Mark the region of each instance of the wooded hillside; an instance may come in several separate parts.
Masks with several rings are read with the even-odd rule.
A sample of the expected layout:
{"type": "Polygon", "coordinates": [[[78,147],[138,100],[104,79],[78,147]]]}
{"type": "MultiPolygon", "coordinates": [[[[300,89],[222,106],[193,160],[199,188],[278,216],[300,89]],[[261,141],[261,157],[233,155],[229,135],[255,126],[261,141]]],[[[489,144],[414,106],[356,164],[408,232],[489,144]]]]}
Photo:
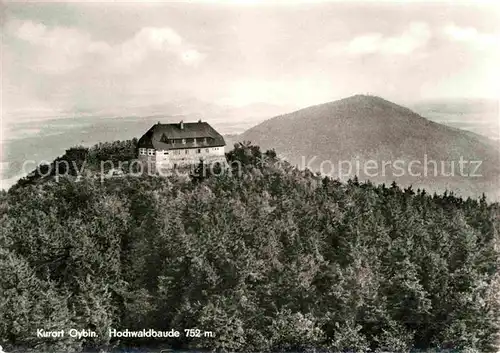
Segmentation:
{"type": "MultiPolygon", "coordinates": [[[[119,342],[108,340],[109,328],[136,330],[147,328],[162,330],[196,328],[213,331],[216,337],[174,339],[172,345],[228,351],[259,351],[322,348],[337,352],[377,350],[405,352],[412,348],[473,349],[479,352],[492,352],[498,328],[500,313],[494,286],[499,266],[497,244],[500,221],[500,207],[483,199],[463,199],[450,194],[430,195],[423,191],[354,181],[343,183],[279,163],[273,151],[262,153],[257,146],[239,145],[227,155],[229,162],[239,161],[242,172],[203,176],[186,180],[143,176],[106,179],[104,183],[96,179],[26,182],[0,196],[0,335],[4,348],[20,346],[66,352],[87,347],[105,347],[119,342]],[[100,337],[90,340],[36,338],[36,328],[65,329],[95,329],[100,337]]],[[[120,343],[144,344],[149,342],[127,339],[120,343]]],[[[88,150],[77,158],[89,159],[88,150]]],[[[101,146],[103,155],[112,145],[101,146]]]]}

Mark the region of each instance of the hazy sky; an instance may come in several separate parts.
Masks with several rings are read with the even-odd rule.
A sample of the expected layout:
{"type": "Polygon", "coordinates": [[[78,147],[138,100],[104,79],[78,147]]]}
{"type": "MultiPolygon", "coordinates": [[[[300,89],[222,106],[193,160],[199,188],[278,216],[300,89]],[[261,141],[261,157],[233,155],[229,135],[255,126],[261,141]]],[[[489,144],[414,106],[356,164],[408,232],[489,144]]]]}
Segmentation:
{"type": "Polygon", "coordinates": [[[20,113],[45,114],[61,111],[113,109],[135,105],[162,103],[175,98],[195,98],[221,104],[241,105],[257,102],[302,106],[329,101],[358,93],[371,93],[400,102],[440,97],[498,97],[500,90],[500,17],[497,5],[480,5],[419,4],[406,2],[332,3],[294,3],[287,1],[272,5],[250,3],[245,4],[196,2],[192,3],[43,3],[8,3],[4,8],[2,32],[2,94],[4,119],[20,113]]]}

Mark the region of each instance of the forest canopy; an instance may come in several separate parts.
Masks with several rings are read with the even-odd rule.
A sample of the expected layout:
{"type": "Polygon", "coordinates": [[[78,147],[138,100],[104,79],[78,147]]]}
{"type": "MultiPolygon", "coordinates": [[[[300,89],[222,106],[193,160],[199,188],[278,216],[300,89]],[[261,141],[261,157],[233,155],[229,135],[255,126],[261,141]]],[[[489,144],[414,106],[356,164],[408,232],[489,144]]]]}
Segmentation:
{"type": "MultiPolygon", "coordinates": [[[[239,144],[226,155],[230,163],[237,160],[241,173],[204,174],[193,178],[130,176],[101,180],[90,178],[37,179],[36,174],[0,196],[0,335],[2,346],[66,352],[87,348],[150,343],[136,339],[109,339],[108,330],[161,330],[197,328],[214,332],[214,337],[178,338],[165,341],[175,347],[210,349],[220,351],[263,351],[321,349],[337,352],[398,351],[433,348],[493,352],[499,324],[498,277],[500,206],[485,199],[463,199],[453,194],[429,195],[425,191],[361,182],[357,178],[344,183],[281,163],[273,151],[264,152],[250,144],[239,144]],[[37,328],[56,330],[72,328],[97,330],[99,337],[79,340],[69,337],[55,339],[39,338],[34,334],[37,328]]],[[[99,160],[113,158],[117,160],[134,158],[134,140],[71,150],[62,159],[96,166],[99,160]]]]}

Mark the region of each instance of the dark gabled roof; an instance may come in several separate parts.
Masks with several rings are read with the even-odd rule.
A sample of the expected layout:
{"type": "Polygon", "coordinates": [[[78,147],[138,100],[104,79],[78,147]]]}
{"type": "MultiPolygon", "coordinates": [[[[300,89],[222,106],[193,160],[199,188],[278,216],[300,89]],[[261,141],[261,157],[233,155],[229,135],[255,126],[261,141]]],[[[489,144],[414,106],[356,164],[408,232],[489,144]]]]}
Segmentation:
{"type": "Polygon", "coordinates": [[[155,124],[138,140],[138,148],[153,148],[157,150],[164,150],[190,148],[217,147],[225,146],[225,142],[223,136],[221,135],[206,122],[198,122],[194,123],[184,123],[181,130],[181,123],[169,124],[155,124]],[[169,140],[174,139],[199,139],[196,144],[194,143],[187,143],[183,144],[179,143],[166,143],[165,138],[169,140]],[[207,142],[203,142],[203,138],[207,138],[207,142]]]}

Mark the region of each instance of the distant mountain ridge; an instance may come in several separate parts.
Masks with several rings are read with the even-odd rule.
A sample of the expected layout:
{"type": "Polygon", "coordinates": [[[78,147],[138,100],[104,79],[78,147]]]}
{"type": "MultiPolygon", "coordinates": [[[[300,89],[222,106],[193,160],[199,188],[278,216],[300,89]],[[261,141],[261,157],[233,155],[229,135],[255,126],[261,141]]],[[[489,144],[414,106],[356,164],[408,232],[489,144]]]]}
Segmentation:
{"type": "Polygon", "coordinates": [[[467,196],[476,196],[484,192],[498,192],[499,162],[498,151],[474,134],[433,122],[407,108],[376,96],[356,95],[336,101],[308,107],[291,113],[278,116],[249,129],[239,136],[240,141],[247,140],[260,146],[264,149],[274,148],[282,156],[297,166],[306,166],[318,171],[324,161],[335,164],[339,162],[379,163],[398,160],[417,165],[414,169],[422,171],[422,163],[432,160],[447,166],[462,159],[466,161],[481,161],[481,177],[474,177],[459,175],[454,170],[454,176],[437,175],[415,176],[406,173],[399,177],[392,168],[386,175],[357,173],[362,179],[370,179],[376,182],[390,182],[394,180],[404,185],[412,185],[435,191],[453,190],[467,196]]]}

